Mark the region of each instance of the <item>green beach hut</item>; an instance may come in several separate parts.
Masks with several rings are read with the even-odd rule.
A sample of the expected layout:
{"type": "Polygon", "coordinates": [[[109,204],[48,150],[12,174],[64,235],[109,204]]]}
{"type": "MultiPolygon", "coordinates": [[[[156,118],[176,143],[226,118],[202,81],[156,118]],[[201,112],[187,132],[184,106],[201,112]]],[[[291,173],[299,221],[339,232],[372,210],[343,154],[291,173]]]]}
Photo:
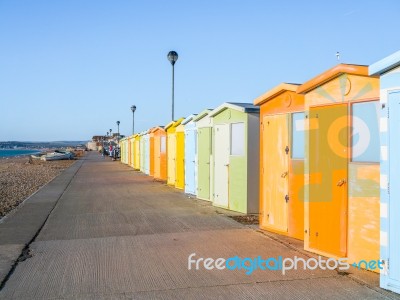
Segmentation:
{"type": "Polygon", "coordinates": [[[259,108],[250,103],[236,103],[226,102],[209,113],[213,123],[212,138],[212,157],[213,161],[212,176],[213,205],[234,211],[245,213],[258,213],[259,209],[259,108]]]}
{"type": "Polygon", "coordinates": [[[212,147],[211,143],[212,129],[212,120],[208,114],[213,110],[209,109],[206,109],[193,118],[196,125],[198,142],[197,143],[197,158],[196,162],[197,176],[196,180],[197,192],[197,198],[205,200],[211,200],[211,166],[212,147]]]}

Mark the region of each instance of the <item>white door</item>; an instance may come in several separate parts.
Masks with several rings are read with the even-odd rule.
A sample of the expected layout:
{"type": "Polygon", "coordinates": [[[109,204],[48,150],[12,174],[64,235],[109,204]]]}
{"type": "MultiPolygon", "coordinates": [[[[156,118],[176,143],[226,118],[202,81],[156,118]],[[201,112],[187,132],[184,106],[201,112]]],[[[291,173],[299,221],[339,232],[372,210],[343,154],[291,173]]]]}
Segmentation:
{"type": "Polygon", "coordinates": [[[229,124],[223,124],[221,125],[215,125],[214,129],[215,131],[215,145],[214,162],[215,168],[214,175],[214,205],[229,208],[229,167],[230,145],[230,128],[229,124]]]}
{"type": "Polygon", "coordinates": [[[389,120],[389,202],[389,265],[388,269],[389,281],[389,285],[395,288],[395,290],[400,289],[400,239],[399,235],[400,221],[399,215],[400,207],[400,180],[399,176],[400,160],[399,156],[400,150],[399,134],[400,128],[400,91],[394,91],[389,93],[388,98],[390,111],[389,120]]]}

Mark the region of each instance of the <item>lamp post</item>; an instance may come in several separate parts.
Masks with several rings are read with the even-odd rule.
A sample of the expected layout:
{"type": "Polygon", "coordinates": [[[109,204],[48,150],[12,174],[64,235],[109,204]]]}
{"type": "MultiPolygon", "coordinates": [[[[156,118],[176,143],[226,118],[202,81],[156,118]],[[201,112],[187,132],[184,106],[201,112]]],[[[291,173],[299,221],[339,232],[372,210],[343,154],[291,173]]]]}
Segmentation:
{"type": "Polygon", "coordinates": [[[103,158],[104,156],[104,148],[105,136],[102,136],[101,138],[102,146],[101,153],[103,158]]]}
{"type": "Polygon", "coordinates": [[[116,122],[118,130],[117,133],[118,133],[117,138],[117,142],[119,145],[119,136],[120,138],[119,129],[120,121],[118,121],[116,122]]]}
{"type": "Polygon", "coordinates": [[[131,108],[132,114],[133,112],[133,116],[132,131],[132,136],[134,133],[134,114],[136,110],[136,106],[134,105],[132,105],[131,108]]]}
{"type": "Polygon", "coordinates": [[[178,59],[178,55],[177,52],[173,51],[170,51],[167,56],[167,57],[170,62],[172,66],[172,122],[174,119],[174,67],[175,63],[178,59]]]}
{"type": "Polygon", "coordinates": [[[109,133],[107,130],[106,134],[107,138],[106,139],[106,145],[108,145],[109,141],[109,133]]]}

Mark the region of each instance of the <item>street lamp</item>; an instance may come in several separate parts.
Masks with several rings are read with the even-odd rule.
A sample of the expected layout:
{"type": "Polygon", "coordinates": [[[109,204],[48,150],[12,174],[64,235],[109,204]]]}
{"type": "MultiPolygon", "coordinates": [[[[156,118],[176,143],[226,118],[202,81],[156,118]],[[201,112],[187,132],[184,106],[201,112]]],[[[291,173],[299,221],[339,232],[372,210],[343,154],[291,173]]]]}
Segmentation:
{"type": "Polygon", "coordinates": [[[134,105],[132,105],[131,108],[132,114],[133,112],[133,116],[132,131],[132,136],[134,133],[134,114],[136,110],[136,106],[134,105]]]}
{"type": "Polygon", "coordinates": [[[118,130],[117,142],[119,143],[119,138],[120,134],[119,133],[119,129],[120,121],[118,121],[116,122],[118,130]]]}
{"type": "Polygon", "coordinates": [[[106,140],[106,144],[110,143],[109,142],[109,133],[107,130],[106,134],[107,136],[106,140]]]}
{"type": "Polygon", "coordinates": [[[173,51],[170,51],[167,56],[167,57],[170,62],[172,66],[172,122],[174,119],[174,67],[175,63],[178,59],[178,55],[177,52],[173,51]]]}

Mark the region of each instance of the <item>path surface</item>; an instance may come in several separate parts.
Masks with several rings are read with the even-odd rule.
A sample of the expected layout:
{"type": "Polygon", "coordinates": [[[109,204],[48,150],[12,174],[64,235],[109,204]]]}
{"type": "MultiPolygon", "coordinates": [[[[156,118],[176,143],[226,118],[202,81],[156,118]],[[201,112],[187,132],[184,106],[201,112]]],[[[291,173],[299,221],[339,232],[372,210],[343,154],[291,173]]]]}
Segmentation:
{"type": "Polygon", "coordinates": [[[6,280],[0,294],[0,299],[182,299],[239,299],[396,299],[397,295],[372,287],[361,284],[347,276],[340,275],[335,271],[289,271],[285,276],[278,271],[256,271],[250,275],[245,275],[244,271],[214,270],[188,270],[188,255],[195,252],[197,257],[227,258],[232,256],[249,257],[307,257],[302,253],[253,229],[240,224],[221,213],[204,201],[189,199],[181,192],[160,183],[119,163],[104,159],[96,153],[89,153],[86,158],[78,162],[31,198],[14,214],[0,224],[0,276],[6,280]],[[21,260],[7,277],[12,262],[20,255],[22,248],[34,238],[25,252],[28,258],[21,260]]]}

